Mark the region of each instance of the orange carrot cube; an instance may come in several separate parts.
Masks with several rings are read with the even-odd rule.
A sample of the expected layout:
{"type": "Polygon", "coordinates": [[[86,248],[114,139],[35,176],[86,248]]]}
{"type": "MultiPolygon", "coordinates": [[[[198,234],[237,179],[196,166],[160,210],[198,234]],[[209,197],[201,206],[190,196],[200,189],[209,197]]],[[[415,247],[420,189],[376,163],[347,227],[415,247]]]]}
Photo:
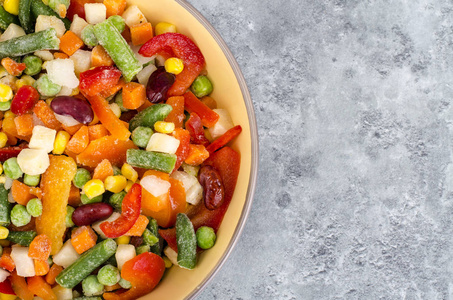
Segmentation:
{"type": "Polygon", "coordinates": [[[189,147],[189,154],[187,158],[185,159],[185,163],[192,165],[199,165],[205,161],[209,156],[209,153],[203,145],[198,145],[190,144],[189,147]]]}
{"type": "Polygon", "coordinates": [[[141,214],[133,226],[125,235],[128,236],[141,236],[145,230],[149,222],[149,221],[147,217],[141,214]]]}
{"type": "Polygon", "coordinates": [[[153,29],[151,23],[147,22],[143,23],[137,24],[130,28],[131,36],[131,38],[133,45],[142,45],[144,44],[153,37],[153,29]]]}
{"type": "Polygon", "coordinates": [[[47,235],[43,234],[40,234],[35,237],[31,243],[30,242],[28,256],[34,259],[39,260],[47,260],[50,254],[51,250],[51,243],[52,243],[50,239],[47,235]]]}
{"type": "Polygon", "coordinates": [[[14,122],[16,126],[17,134],[21,136],[31,136],[34,125],[33,122],[33,118],[32,114],[26,114],[18,116],[14,117],[14,122]]]}
{"type": "Polygon", "coordinates": [[[72,233],[71,238],[71,243],[76,251],[76,252],[80,254],[90,249],[96,245],[97,236],[96,234],[90,226],[82,226],[77,229],[72,233]]]}
{"type": "Polygon", "coordinates": [[[146,94],[146,90],[145,86],[139,83],[133,82],[131,82],[126,84],[123,88],[122,92],[123,106],[128,109],[136,109],[143,105],[147,99],[146,94]]]}
{"type": "Polygon", "coordinates": [[[84,45],[83,41],[73,32],[69,30],[60,38],[60,50],[62,51],[69,56],[73,55],[74,53],[84,45]]]}
{"type": "Polygon", "coordinates": [[[93,175],[93,179],[99,179],[102,181],[103,181],[109,176],[113,176],[113,169],[112,165],[108,159],[105,159],[101,161],[101,162],[94,170],[93,175]]]}
{"type": "Polygon", "coordinates": [[[72,137],[69,141],[66,147],[67,150],[77,154],[81,153],[87,147],[89,143],[89,139],[88,128],[87,126],[82,126],[72,137]]]}

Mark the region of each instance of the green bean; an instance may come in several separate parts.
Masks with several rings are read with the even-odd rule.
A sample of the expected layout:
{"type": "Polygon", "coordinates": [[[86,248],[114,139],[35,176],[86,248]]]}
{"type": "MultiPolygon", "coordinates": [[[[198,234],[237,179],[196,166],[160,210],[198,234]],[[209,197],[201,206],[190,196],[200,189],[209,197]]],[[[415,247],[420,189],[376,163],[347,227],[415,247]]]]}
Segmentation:
{"type": "MultiPolygon", "coordinates": [[[[147,228],[151,233],[151,234],[158,239],[158,242],[152,245],[151,244],[150,252],[152,252],[160,256],[162,252],[163,242],[163,241],[160,236],[158,231],[159,229],[158,225],[156,220],[150,217],[149,218],[148,217],[149,221],[147,228]]],[[[148,242],[152,242],[152,240],[148,240],[148,242]]]]}
{"type": "Polygon", "coordinates": [[[8,201],[8,191],[5,189],[4,184],[0,184],[0,225],[5,227],[10,225],[10,216],[11,208],[12,204],[8,201]]]}
{"type": "Polygon", "coordinates": [[[176,227],[176,237],[178,252],[177,261],[179,266],[188,269],[193,269],[196,264],[196,255],[197,243],[196,236],[193,225],[187,215],[182,213],[177,214],[176,227]]]}
{"type": "Polygon", "coordinates": [[[53,28],[48,28],[48,29],[23,36],[18,37],[4,41],[0,43],[0,58],[11,57],[16,57],[25,55],[40,50],[59,50],[59,40],[56,34],[56,30],[53,28]]]}
{"type": "Polygon", "coordinates": [[[62,20],[65,25],[66,30],[69,30],[71,25],[71,21],[70,20],[66,18],[62,18],[48,6],[43,3],[42,0],[32,0],[31,5],[31,11],[36,19],[39,15],[54,16],[62,20]]]}
{"type": "Polygon", "coordinates": [[[197,243],[200,248],[205,249],[209,249],[214,246],[216,238],[216,235],[213,228],[205,226],[201,226],[196,232],[197,243]]]}
{"type": "Polygon", "coordinates": [[[28,56],[23,59],[23,63],[25,63],[26,67],[27,68],[23,71],[28,75],[33,76],[38,74],[41,72],[42,68],[42,64],[43,64],[42,60],[38,57],[34,55],[29,55],[31,56],[28,56]]]}
{"type": "Polygon", "coordinates": [[[152,128],[139,126],[140,127],[135,128],[132,133],[131,138],[135,145],[142,148],[146,148],[153,132],[152,128]]]}
{"type": "Polygon", "coordinates": [[[56,95],[60,92],[62,87],[59,85],[55,83],[50,80],[47,74],[44,74],[35,82],[36,88],[40,94],[41,95],[47,97],[52,97],[56,95]]]}
{"type": "Polygon", "coordinates": [[[152,246],[159,242],[159,238],[154,235],[149,229],[145,229],[145,230],[142,236],[143,238],[144,243],[149,246],[152,246]]]}
{"type": "Polygon", "coordinates": [[[19,13],[18,17],[20,22],[21,27],[23,28],[26,33],[30,33],[34,32],[34,24],[33,19],[31,13],[31,0],[20,0],[19,3],[19,13]]]}
{"type": "Polygon", "coordinates": [[[121,71],[125,80],[128,82],[132,80],[135,76],[138,73],[142,70],[142,66],[125,40],[115,26],[108,20],[105,21],[94,26],[94,32],[96,37],[117,66],[121,71]]]}
{"type": "Polygon", "coordinates": [[[102,295],[102,294],[104,290],[104,285],[98,281],[97,276],[95,275],[88,275],[82,282],[82,289],[85,296],[93,296],[102,295]]]}
{"type": "Polygon", "coordinates": [[[98,271],[97,278],[100,283],[104,285],[111,286],[116,284],[121,279],[119,269],[111,265],[105,265],[98,271]]]}
{"type": "Polygon", "coordinates": [[[10,241],[15,244],[18,244],[22,246],[28,247],[35,237],[36,237],[37,233],[34,231],[10,231],[8,236],[6,239],[10,241]]]}
{"type": "Polygon", "coordinates": [[[40,200],[37,198],[33,199],[30,199],[26,206],[26,208],[27,212],[33,217],[39,217],[42,213],[43,206],[41,200],[40,200]]]}
{"type": "Polygon", "coordinates": [[[112,166],[113,170],[113,174],[114,176],[121,175],[122,175],[121,170],[120,168],[116,166],[112,166]]]}
{"type": "Polygon", "coordinates": [[[66,8],[63,9],[67,10],[70,4],[70,0],[49,0],[49,2],[48,4],[51,9],[53,9],[53,11],[59,15],[61,10],[60,6],[62,5],[66,8]]]}
{"type": "Polygon", "coordinates": [[[128,149],[127,152],[126,159],[127,163],[135,167],[157,170],[162,172],[171,173],[176,163],[177,158],[175,154],[162,153],[158,152],[149,151],[134,149],[128,149]]]}
{"type": "Polygon", "coordinates": [[[124,18],[123,18],[119,15],[112,15],[114,16],[110,16],[108,19],[115,27],[120,33],[124,31],[125,27],[125,22],[124,18]]]}
{"type": "Polygon", "coordinates": [[[82,168],[78,168],[75,175],[73,179],[73,183],[76,187],[80,189],[90,180],[91,180],[91,173],[86,169],[82,168]]]}
{"type": "Polygon", "coordinates": [[[19,19],[15,16],[6,11],[3,7],[4,6],[0,6],[0,29],[2,30],[6,30],[11,23],[20,24],[19,19]]]}
{"type": "Polygon", "coordinates": [[[171,106],[167,104],[155,104],[143,110],[131,119],[129,129],[131,131],[135,130],[137,127],[141,126],[145,127],[154,128],[154,124],[158,121],[164,121],[167,116],[169,115],[172,110],[171,106]]]}
{"type": "Polygon", "coordinates": [[[211,82],[208,77],[204,75],[199,75],[194,81],[191,86],[191,89],[195,96],[199,98],[209,95],[213,90],[213,87],[211,82]]]}
{"type": "Polygon", "coordinates": [[[94,33],[94,26],[90,24],[89,24],[82,30],[81,34],[81,38],[82,40],[85,44],[86,45],[90,47],[94,47],[99,43],[94,33]]]}

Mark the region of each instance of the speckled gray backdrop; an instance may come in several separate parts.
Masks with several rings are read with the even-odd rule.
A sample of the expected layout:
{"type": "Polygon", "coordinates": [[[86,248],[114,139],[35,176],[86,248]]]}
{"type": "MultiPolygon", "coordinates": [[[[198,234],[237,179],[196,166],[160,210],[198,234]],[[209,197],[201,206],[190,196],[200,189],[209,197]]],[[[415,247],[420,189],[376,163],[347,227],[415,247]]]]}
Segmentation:
{"type": "Polygon", "coordinates": [[[228,0],[189,0],[217,29],[235,55],[247,81],[256,111],[260,137],[260,167],[258,184],[250,217],[238,244],[224,267],[201,294],[198,299],[453,299],[453,166],[452,162],[453,122],[453,2],[449,0],[402,0],[398,1],[350,0],[228,0]]]}

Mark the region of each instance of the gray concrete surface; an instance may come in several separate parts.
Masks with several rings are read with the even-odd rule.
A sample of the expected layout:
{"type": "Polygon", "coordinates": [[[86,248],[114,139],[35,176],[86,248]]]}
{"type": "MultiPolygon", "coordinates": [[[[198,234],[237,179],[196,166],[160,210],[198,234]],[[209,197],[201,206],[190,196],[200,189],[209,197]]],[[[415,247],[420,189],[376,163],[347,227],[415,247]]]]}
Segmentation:
{"type": "Polygon", "coordinates": [[[285,1],[265,0],[188,0],[214,25],[230,47],[245,75],[255,106],[260,136],[261,149],[259,179],[252,211],[240,241],[224,267],[201,294],[200,299],[453,299],[453,251],[452,247],[453,213],[453,166],[452,162],[453,122],[453,72],[453,2],[449,0],[405,0],[395,1],[373,0],[289,0],[285,1]]]}

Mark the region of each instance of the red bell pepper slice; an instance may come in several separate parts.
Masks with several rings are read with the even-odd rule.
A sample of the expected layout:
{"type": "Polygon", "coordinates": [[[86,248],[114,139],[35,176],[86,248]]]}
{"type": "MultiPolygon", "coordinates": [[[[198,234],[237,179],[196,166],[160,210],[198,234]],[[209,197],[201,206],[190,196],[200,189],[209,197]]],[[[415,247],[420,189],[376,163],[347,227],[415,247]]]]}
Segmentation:
{"type": "Polygon", "coordinates": [[[123,266],[121,272],[121,277],[130,282],[132,286],[130,289],[124,292],[104,293],[103,296],[105,300],[129,300],[136,299],[151,292],[160,281],[165,271],[165,263],[161,257],[151,252],[145,252],[126,262],[123,266]]]}
{"type": "Polygon", "coordinates": [[[108,238],[116,238],[121,236],[127,233],[133,226],[139,217],[141,209],[141,186],[138,184],[134,184],[131,189],[127,194],[124,199],[122,203],[122,211],[121,216],[117,219],[111,222],[104,222],[100,224],[100,228],[103,232],[108,238]]]}
{"type": "Polygon", "coordinates": [[[98,94],[103,91],[111,88],[117,84],[121,76],[121,71],[116,68],[112,66],[102,66],[89,70],[85,71],[80,74],[80,82],[79,87],[82,93],[87,96],[93,96],[98,94]]]}
{"type": "Polygon", "coordinates": [[[21,151],[25,148],[26,148],[26,144],[22,144],[18,146],[7,147],[3,148],[0,149],[0,162],[4,162],[8,159],[13,157],[17,157],[21,151]]]}
{"type": "Polygon", "coordinates": [[[189,145],[190,143],[190,133],[186,130],[180,128],[176,128],[172,134],[173,136],[174,137],[180,141],[180,143],[176,152],[177,159],[173,171],[177,170],[185,160],[188,157],[190,149],[189,145]]]}
{"type": "Polygon", "coordinates": [[[195,113],[191,113],[189,118],[186,122],[185,124],[186,130],[188,130],[190,134],[190,137],[191,143],[204,145],[205,147],[209,144],[209,140],[205,137],[204,132],[203,126],[200,117],[195,113]]]}
{"type": "Polygon", "coordinates": [[[0,283],[0,293],[12,295],[15,295],[14,290],[12,288],[11,283],[8,277],[5,281],[1,282],[0,283]]]}
{"type": "MultiPolygon", "coordinates": [[[[205,207],[204,202],[200,203],[196,213],[192,216],[190,218],[195,230],[202,226],[212,227],[216,231],[217,231],[232,199],[239,172],[240,162],[240,154],[229,147],[226,146],[212,154],[204,163],[204,165],[210,165],[216,168],[222,179],[224,186],[224,203],[218,208],[214,210],[210,210],[205,207]]],[[[172,229],[159,230],[159,234],[166,240],[168,244],[173,250],[177,251],[176,238],[176,233],[175,228],[170,228],[172,229]]]]}
{"type": "Polygon", "coordinates": [[[148,57],[158,54],[168,58],[168,53],[172,50],[176,57],[180,58],[183,62],[184,68],[182,72],[176,76],[175,82],[166,94],[169,96],[182,96],[201,72],[205,66],[205,60],[198,46],[188,37],[179,33],[165,33],[154,37],[144,44],[139,50],[139,54],[148,57]]]}
{"type": "Polygon", "coordinates": [[[242,126],[238,125],[234,127],[225,132],[224,134],[215,140],[208,146],[207,145],[206,149],[211,155],[213,153],[224,146],[232,140],[242,132],[242,126]]]}
{"type": "Polygon", "coordinates": [[[204,126],[209,128],[215,125],[219,118],[219,115],[198,99],[191,91],[184,94],[184,99],[185,109],[190,113],[194,112],[200,117],[203,125],[204,126]]]}
{"type": "Polygon", "coordinates": [[[34,106],[39,99],[39,94],[37,90],[31,86],[25,85],[18,89],[18,90],[12,101],[11,106],[11,110],[15,115],[20,115],[31,112],[34,106]]]}

